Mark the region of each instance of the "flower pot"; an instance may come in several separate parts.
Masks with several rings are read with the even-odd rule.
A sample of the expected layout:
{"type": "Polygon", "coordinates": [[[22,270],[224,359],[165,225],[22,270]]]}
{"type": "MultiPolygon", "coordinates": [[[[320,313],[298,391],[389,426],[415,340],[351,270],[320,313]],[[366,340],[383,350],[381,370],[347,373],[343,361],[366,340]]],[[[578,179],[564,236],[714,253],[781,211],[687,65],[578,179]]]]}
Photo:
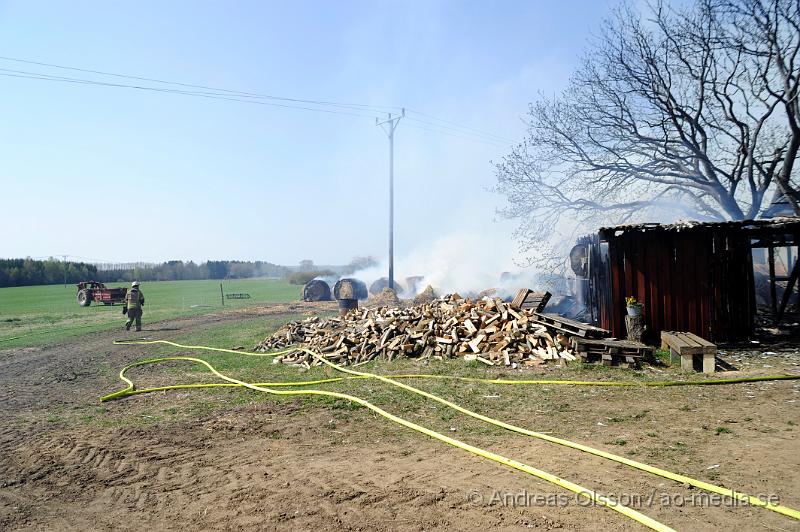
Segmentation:
{"type": "Polygon", "coordinates": [[[630,316],[640,316],[642,313],[642,307],[638,305],[636,306],[628,306],[627,309],[627,314],[630,316]]]}

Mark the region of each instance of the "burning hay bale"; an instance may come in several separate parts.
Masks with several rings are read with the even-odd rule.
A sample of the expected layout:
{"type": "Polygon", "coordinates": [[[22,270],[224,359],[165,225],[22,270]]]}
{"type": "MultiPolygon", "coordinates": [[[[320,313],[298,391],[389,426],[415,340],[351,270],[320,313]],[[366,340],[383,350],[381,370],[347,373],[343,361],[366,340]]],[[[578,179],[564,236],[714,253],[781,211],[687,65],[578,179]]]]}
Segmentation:
{"type": "Polygon", "coordinates": [[[432,286],[428,285],[425,289],[416,296],[413,301],[414,305],[421,305],[432,302],[437,299],[435,292],[432,286]]]}
{"type": "MultiPolygon", "coordinates": [[[[646,347],[604,339],[609,332],[556,316],[540,314],[531,309],[515,308],[499,299],[487,299],[476,302],[453,295],[441,300],[406,308],[383,307],[357,310],[340,317],[328,318],[312,317],[288,324],[255,347],[262,352],[298,345],[319,353],[327,359],[342,364],[360,364],[378,357],[389,360],[399,357],[461,358],[467,361],[476,360],[489,365],[514,365],[533,366],[552,361],[583,359],[589,361],[593,358],[612,365],[637,363],[646,347]]],[[[308,366],[322,363],[307,353],[298,350],[275,358],[276,362],[308,366]]]]}
{"type": "MultiPolygon", "coordinates": [[[[381,294],[385,289],[389,288],[389,280],[386,276],[378,279],[371,284],[369,289],[369,293],[374,296],[381,294]]],[[[394,291],[400,293],[404,292],[404,288],[399,282],[395,280],[394,283],[394,291]]]]}
{"type": "Polygon", "coordinates": [[[399,307],[402,303],[395,291],[390,288],[386,287],[379,294],[371,295],[367,301],[367,305],[375,307],[399,307]]]}
{"type": "Polygon", "coordinates": [[[354,278],[343,278],[336,282],[334,286],[334,297],[338,300],[366,300],[368,297],[368,293],[366,285],[364,282],[354,278]]]}
{"type": "Polygon", "coordinates": [[[313,279],[304,285],[302,295],[302,300],[308,302],[327,301],[331,301],[331,289],[326,281],[318,279],[313,279]]]}

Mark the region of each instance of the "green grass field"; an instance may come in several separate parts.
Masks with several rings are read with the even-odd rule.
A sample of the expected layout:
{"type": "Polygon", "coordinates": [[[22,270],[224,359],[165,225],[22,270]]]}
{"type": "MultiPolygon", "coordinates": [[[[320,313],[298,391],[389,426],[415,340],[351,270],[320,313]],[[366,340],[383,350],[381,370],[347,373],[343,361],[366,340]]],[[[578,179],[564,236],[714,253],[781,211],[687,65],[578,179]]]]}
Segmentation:
{"type": "MultiPolygon", "coordinates": [[[[121,313],[121,306],[108,306],[94,303],[88,307],[80,307],[76,300],[77,288],[73,285],[48,285],[43,286],[0,288],[0,348],[33,346],[56,343],[86,332],[106,330],[121,327],[126,319],[121,313]]],[[[146,299],[144,321],[148,322],[182,316],[205,314],[223,309],[220,293],[220,281],[204,280],[200,281],[182,281],[148,282],[142,284],[142,291],[146,299]]],[[[301,288],[279,280],[264,279],[222,280],[224,293],[249,293],[252,299],[238,300],[225,300],[225,309],[238,308],[271,302],[286,302],[299,300],[301,288]]],[[[109,286],[128,286],[125,284],[110,284],[109,286]]]]}
{"type": "MultiPolygon", "coordinates": [[[[148,400],[146,395],[122,399],[136,408],[115,408],[119,403],[86,403],[52,414],[52,422],[78,422],[103,426],[146,425],[160,422],[193,419],[244,405],[260,403],[295,403],[294,415],[323,406],[329,408],[334,418],[348,418],[358,409],[361,420],[373,415],[352,403],[332,397],[280,397],[241,388],[213,388],[181,391],[157,392],[162,400],[148,400]]],[[[563,417],[578,416],[579,409],[573,407],[591,393],[606,396],[625,394],[629,392],[604,389],[589,393],[584,387],[562,386],[513,386],[499,387],[487,383],[444,380],[411,379],[403,382],[456,402],[468,408],[512,420],[518,415],[520,404],[539,405],[563,417]]],[[[432,360],[398,358],[390,362],[377,359],[360,366],[359,370],[384,375],[411,373],[468,377],[513,379],[522,377],[585,380],[627,379],[634,380],[664,379],[663,375],[652,375],[599,365],[578,363],[549,371],[550,375],[537,375],[504,367],[489,367],[477,362],[465,363],[461,360],[432,360]]],[[[469,418],[462,418],[449,408],[403,390],[372,380],[349,380],[316,385],[311,388],[343,392],[362,397],[399,415],[410,416],[447,433],[455,423],[461,432],[492,439],[503,437],[504,430],[469,418]]],[[[205,360],[225,374],[249,382],[284,382],[348,376],[327,366],[313,366],[308,370],[294,366],[272,363],[270,358],[248,356],[244,354],[213,352],[155,344],[138,346],[133,360],[171,356],[187,356],[205,360]]],[[[248,349],[287,322],[304,317],[297,314],[286,314],[282,316],[251,318],[215,325],[176,337],[175,343],[227,348],[242,346],[248,349]]],[[[127,375],[139,388],[179,384],[221,382],[205,368],[194,363],[173,361],[132,369],[127,375]]],[[[648,413],[639,409],[624,417],[610,409],[603,411],[603,419],[611,419],[610,423],[636,422],[648,413]]],[[[108,366],[102,372],[115,386],[101,392],[107,393],[126,387],[116,376],[120,368],[108,366]]],[[[373,436],[411,437],[398,434],[391,425],[380,425],[371,431],[373,436]]],[[[545,430],[554,430],[559,424],[549,417],[545,430]]],[[[684,393],[679,388],[660,392],[677,395],[684,393]]]]}

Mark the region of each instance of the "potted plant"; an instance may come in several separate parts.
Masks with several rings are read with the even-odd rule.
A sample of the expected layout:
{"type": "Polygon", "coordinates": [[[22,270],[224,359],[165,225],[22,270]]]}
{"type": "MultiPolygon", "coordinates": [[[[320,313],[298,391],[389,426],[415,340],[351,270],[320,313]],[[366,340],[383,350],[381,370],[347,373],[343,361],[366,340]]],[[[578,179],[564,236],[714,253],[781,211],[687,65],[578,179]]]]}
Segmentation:
{"type": "Polygon", "coordinates": [[[642,307],[643,307],[642,303],[638,302],[634,297],[628,296],[626,298],[626,302],[627,314],[630,316],[638,316],[642,314],[642,307]]]}

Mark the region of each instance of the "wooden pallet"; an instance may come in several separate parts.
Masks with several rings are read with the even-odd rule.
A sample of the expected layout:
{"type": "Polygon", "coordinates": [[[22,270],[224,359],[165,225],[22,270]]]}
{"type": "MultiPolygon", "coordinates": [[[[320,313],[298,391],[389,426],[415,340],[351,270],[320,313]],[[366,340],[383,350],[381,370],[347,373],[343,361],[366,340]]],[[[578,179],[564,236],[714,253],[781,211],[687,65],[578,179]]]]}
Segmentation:
{"type": "Polygon", "coordinates": [[[546,291],[542,292],[537,292],[527,288],[524,288],[519,290],[511,303],[512,307],[518,310],[531,308],[536,312],[540,312],[544,309],[551,297],[550,293],[546,291]]]}
{"type": "Polygon", "coordinates": [[[608,338],[611,334],[609,331],[583,323],[555,314],[546,314],[538,312],[534,312],[532,320],[564,333],[585,338],[608,338]]]}
{"type": "Polygon", "coordinates": [[[585,363],[601,363],[607,366],[619,367],[633,369],[639,368],[643,357],[624,355],[619,354],[599,353],[583,352],[578,354],[579,359],[585,363]]]}
{"type": "Polygon", "coordinates": [[[584,353],[602,355],[612,355],[642,359],[652,360],[653,356],[653,348],[644,344],[627,340],[595,339],[590,339],[578,337],[571,337],[571,343],[575,352],[579,354],[584,353]]]}

